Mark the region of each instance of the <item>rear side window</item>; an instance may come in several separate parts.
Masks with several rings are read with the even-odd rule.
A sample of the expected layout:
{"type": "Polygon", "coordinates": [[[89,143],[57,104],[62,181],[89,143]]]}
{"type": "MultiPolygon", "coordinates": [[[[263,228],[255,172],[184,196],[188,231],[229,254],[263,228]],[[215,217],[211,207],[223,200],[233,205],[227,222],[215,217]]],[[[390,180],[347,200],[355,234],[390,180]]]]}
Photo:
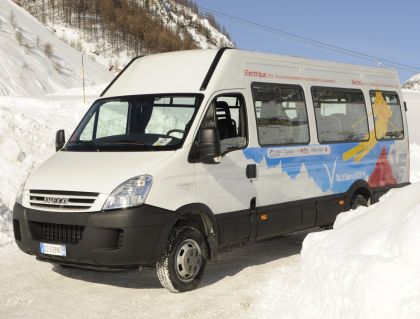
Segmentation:
{"type": "Polygon", "coordinates": [[[397,92],[387,92],[375,90],[370,91],[370,97],[375,121],[375,132],[377,140],[402,139],[404,138],[404,130],[402,116],[401,106],[397,92]]]}
{"type": "Polygon", "coordinates": [[[252,83],[252,90],[257,123],[258,137],[260,145],[275,145],[304,144],[309,143],[309,129],[305,99],[303,90],[300,86],[266,83],[252,83]]]}
{"type": "Polygon", "coordinates": [[[312,87],[312,93],[313,103],[315,111],[317,129],[319,142],[323,143],[336,142],[361,141],[365,141],[369,139],[368,121],[365,102],[362,90],[334,88],[328,88],[312,87]]]}

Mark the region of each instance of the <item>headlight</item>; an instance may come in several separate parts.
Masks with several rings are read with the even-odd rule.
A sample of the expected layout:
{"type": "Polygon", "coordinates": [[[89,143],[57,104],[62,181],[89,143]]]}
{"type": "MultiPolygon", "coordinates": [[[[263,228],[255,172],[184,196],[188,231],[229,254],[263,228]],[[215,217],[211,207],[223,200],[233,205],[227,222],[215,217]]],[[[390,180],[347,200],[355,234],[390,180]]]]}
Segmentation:
{"type": "Polygon", "coordinates": [[[123,183],[119,186],[110,194],[103,207],[103,210],[108,210],[121,208],[125,208],[137,206],[143,204],[148,194],[153,182],[153,177],[149,175],[143,175],[130,179],[123,183]]]}
{"type": "Polygon", "coordinates": [[[19,188],[16,196],[16,200],[15,200],[18,204],[22,205],[23,200],[24,188],[24,187],[26,183],[26,180],[19,188]]]}

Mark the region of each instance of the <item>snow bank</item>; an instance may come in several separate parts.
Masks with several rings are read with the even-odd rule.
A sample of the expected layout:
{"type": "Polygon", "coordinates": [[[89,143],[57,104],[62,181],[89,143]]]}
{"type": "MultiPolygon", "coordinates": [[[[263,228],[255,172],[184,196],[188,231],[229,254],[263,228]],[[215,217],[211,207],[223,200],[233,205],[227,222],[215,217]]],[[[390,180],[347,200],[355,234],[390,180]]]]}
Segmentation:
{"type": "Polygon", "coordinates": [[[355,212],[349,212],[339,215],[332,231],[309,234],[304,242],[301,255],[302,263],[302,286],[311,293],[304,296],[305,303],[311,303],[313,314],[320,314],[324,318],[420,318],[420,251],[417,246],[420,239],[420,182],[402,189],[394,190],[388,194],[377,204],[369,208],[362,208],[355,212]]]}
{"type": "Polygon", "coordinates": [[[393,190],[381,198],[380,202],[368,208],[360,208],[356,211],[346,212],[338,216],[333,230],[313,233],[305,238],[301,254],[301,265],[291,278],[286,276],[290,271],[283,269],[272,277],[264,294],[270,296],[257,307],[263,318],[273,318],[280,313],[290,314],[286,318],[370,318],[420,318],[420,251],[417,246],[420,241],[420,183],[416,183],[404,188],[393,190]],[[278,295],[275,291],[282,287],[278,295]],[[284,292],[285,287],[288,293],[284,292]]]}
{"type": "Polygon", "coordinates": [[[12,218],[8,208],[3,204],[2,204],[0,200],[0,247],[4,246],[12,241],[12,225],[11,220],[12,218]]]}
{"type": "Polygon", "coordinates": [[[67,96],[65,91],[62,96],[53,95],[41,98],[5,97],[0,97],[0,170],[1,174],[0,183],[0,247],[12,241],[11,213],[17,191],[32,170],[43,162],[55,152],[55,132],[59,129],[65,129],[67,138],[72,132],[92,101],[94,95],[98,95],[104,89],[103,85],[88,89],[90,97],[85,105],[82,96],[67,96]]]}
{"type": "Polygon", "coordinates": [[[420,182],[420,145],[418,144],[410,144],[410,182],[413,183],[420,182]]]}
{"type": "Polygon", "coordinates": [[[67,135],[72,130],[77,122],[81,117],[85,108],[82,101],[78,103],[67,103],[63,101],[49,101],[45,99],[11,98],[0,98],[0,172],[2,172],[2,177],[0,180],[0,199],[7,207],[12,207],[17,189],[25,180],[30,171],[37,165],[52,155],[55,151],[54,140],[56,130],[63,128],[67,129],[67,135]]]}

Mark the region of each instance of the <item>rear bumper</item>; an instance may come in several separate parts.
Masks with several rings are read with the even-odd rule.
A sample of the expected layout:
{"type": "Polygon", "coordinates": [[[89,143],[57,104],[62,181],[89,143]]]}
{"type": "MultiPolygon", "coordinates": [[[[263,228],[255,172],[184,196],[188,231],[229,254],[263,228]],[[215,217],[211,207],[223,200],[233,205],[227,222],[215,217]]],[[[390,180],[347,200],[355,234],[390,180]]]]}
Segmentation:
{"type": "Polygon", "coordinates": [[[16,203],[13,212],[13,221],[16,243],[21,250],[31,255],[35,255],[41,260],[66,264],[113,268],[133,268],[143,265],[153,265],[159,257],[165,246],[166,240],[172,227],[179,216],[174,212],[151,206],[145,205],[135,208],[93,213],[51,212],[28,209],[16,203]],[[41,254],[40,249],[40,242],[66,245],[67,256],[63,257],[41,254]]]}

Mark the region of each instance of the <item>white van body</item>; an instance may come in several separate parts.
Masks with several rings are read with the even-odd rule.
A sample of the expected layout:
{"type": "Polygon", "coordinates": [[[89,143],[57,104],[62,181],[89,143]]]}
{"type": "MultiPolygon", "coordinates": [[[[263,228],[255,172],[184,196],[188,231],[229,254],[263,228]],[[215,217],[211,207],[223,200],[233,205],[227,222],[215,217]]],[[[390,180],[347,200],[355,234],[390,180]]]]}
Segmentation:
{"type": "MultiPolygon", "coordinates": [[[[202,234],[208,246],[208,258],[214,258],[218,250],[253,240],[266,238],[306,228],[331,225],[338,213],[349,209],[358,201],[373,202],[391,188],[405,186],[409,181],[409,166],[408,131],[398,74],[393,70],[375,68],[229,49],[199,50],[158,54],[134,59],[106,89],[96,104],[117,98],[122,101],[125,97],[160,96],[155,101],[166,100],[165,95],[175,95],[167,99],[169,108],[179,93],[185,101],[192,95],[199,102],[178,146],[160,151],[157,147],[173,142],[172,138],[160,137],[150,146],[154,150],[106,151],[72,151],[69,145],[76,135],[64,147],[32,173],[24,185],[21,198],[14,207],[14,221],[16,240],[21,249],[43,260],[77,265],[102,266],[121,268],[158,263],[174,228],[191,222],[202,234]],[[107,200],[116,188],[134,177],[150,175],[152,183],[140,205],[113,210],[103,210],[107,200]],[[215,127],[219,130],[221,157],[214,160],[201,160],[194,150],[209,107],[214,107],[215,127]],[[66,243],[47,232],[59,232],[60,225],[78,225],[84,234],[76,242],[66,243]],[[66,246],[64,255],[43,253],[39,243],[66,246]],[[131,214],[152,207],[141,221],[131,214]],[[88,199],[89,204],[71,205],[72,198],[88,199]],[[219,121],[232,132],[222,139],[219,121]],[[139,236],[129,233],[132,227],[138,227],[139,236]],[[111,242],[108,246],[95,245],[103,237],[102,242],[111,242]],[[138,240],[149,241],[146,249],[138,240]]],[[[169,125],[171,112],[168,117],[156,120],[157,126],[169,125]]],[[[173,290],[184,290],[167,284],[163,284],[173,290]]]]}

